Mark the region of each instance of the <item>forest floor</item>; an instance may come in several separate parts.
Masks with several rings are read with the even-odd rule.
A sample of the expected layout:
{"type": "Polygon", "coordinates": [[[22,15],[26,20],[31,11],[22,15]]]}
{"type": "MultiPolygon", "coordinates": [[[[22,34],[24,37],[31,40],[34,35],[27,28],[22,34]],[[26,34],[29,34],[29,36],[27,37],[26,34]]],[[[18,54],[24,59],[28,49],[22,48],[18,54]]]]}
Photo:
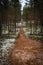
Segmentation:
{"type": "Polygon", "coordinates": [[[18,39],[17,39],[15,44],[11,46],[13,47],[12,48],[9,53],[9,58],[11,61],[11,63],[10,61],[11,65],[43,65],[43,43],[38,42],[38,41],[27,38],[26,37],[23,30],[22,26],[21,26],[19,34],[20,34],[18,39]]]}

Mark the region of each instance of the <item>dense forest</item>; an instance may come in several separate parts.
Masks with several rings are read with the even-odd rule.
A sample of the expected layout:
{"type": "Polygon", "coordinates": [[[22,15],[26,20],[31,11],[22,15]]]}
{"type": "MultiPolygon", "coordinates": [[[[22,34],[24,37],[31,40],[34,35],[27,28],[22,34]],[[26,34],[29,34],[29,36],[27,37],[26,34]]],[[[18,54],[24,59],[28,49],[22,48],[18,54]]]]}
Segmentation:
{"type": "Polygon", "coordinates": [[[0,0],[0,65],[43,65],[43,0],[0,0]]]}
{"type": "MultiPolygon", "coordinates": [[[[2,28],[3,30],[5,25],[6,29],[8,28],[8,31],[9,29],[8,33],[9,35],[10,28],[9,27],[13,26],[14,25],[15,31],[16,33],[16,21],[17,23],[20,22],[21,18],[25,19],[23,20],[26,21],[26,25],[27,25],[29,20],[30,20],[30,26],[32,29],[32,22],[34,19],[34,25],[35,29],[34,30],[34,35],[36,31],[37,34],[37,27],[40,27],[40,33],[43,33],[43,7],[42,9],[43,5],[43,1],[41,0],[42,1],[38,0],[29,0],[31,1],[27,0],[26,1],[26,2],[22,12],[24,13],[21,15],[21,4],[19,0],[0,0],[0,37],[2,33],[2,28]],[[12,24],[13,22],[14,24],[12,24]]],[[[32,31],[31,29],[31,33],[32,35],[32,31]]]]}
{"type": "Polygon", "coordinates": [[[1,21],[0,26],[0,35],[1,37],[2,29],[4,29],[4,25],[7,30],[8,27],[8,35],[10,31],[10,27],[13,26],[15,30],[15,34],[16,32],[16,21],[17,23],[20,22],[21,18],[21,5],[19,1],[20,0],[0,0],[0,23],[1,21]]]}
{"type": "MultiPolygon", "coordinates": [[[[43,15],[43,11],[42,13],[43,9],[42,6],[43,8],[43,1],[41,0],[42,1],[38,0],[29,0],[31,1],[25,0],[28,2],[26,2],[24,7],[23,10],[23,16],[22,14],[24,21],[28,22],[30,19],[30,26],[33,26],[32,25],[32,19],[34,22],[34,28],[35,26],[34,34],[36,32],[37,34],[37,28],[39,25],[40,31],[40,33],[43,33],[43,17],[42,19],[43,15]]],[[[32,29],[31,32],[32,34],[32,29]]],[[[27,24],[28,24],[28,23],[27,22],[27,24]]],[[[32,28],[33,27],[31,27],[31,28],[32,28]]]]}

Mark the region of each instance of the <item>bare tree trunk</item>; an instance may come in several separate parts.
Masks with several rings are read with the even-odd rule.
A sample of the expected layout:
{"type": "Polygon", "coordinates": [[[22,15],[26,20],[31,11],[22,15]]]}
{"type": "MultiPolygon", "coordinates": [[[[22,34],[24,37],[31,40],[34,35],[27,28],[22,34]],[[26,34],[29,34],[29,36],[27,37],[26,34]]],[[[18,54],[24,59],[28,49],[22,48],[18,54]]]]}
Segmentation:
{"type": "Polygon", "coordinates": [[[15,35],[16,33],[16,19],[15,21],[15,35]]]}
{"type": "Polygon", "coordinates": [[[1,38],[2,28],[2,17],[3,19],[2,14],[2,9],[0,7],[0,36],[1,38]]]}
{"type": "Polygon", "coordinates": [[[30,7],[31,5],[30,10],[30,21],[31,33],[32,35],[32,0],[30,0],[30,7]]]}

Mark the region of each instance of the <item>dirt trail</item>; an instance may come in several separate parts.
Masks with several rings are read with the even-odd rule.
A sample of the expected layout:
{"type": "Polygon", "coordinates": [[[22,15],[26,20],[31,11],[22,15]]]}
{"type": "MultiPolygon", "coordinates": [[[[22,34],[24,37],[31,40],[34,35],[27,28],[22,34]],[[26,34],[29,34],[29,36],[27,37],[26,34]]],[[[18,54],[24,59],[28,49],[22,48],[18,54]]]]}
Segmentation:
{"type": "Polygon", "coordinates": [[[26,38],[26,37],[23,30],[22,25],[21,26],[20,31],[20,35],[15,44],[12,48],[12,50],[10,52],[9,57],[11,65],[43,65],[43,47],[42,43],[41,43],[37,41],[26,38]]]}

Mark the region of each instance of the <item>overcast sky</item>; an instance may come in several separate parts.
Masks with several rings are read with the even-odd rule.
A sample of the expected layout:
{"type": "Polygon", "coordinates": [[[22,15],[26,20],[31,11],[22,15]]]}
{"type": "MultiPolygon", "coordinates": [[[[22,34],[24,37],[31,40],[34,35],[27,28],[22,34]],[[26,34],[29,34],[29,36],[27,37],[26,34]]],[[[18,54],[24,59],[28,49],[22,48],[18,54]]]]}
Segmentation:
{"type": "Polygon", "coordinates": [[[21,4],[22,4],[21,10],[23,10],[23,8],[26,2],[25,0],[21,0],[21,4]]]}

